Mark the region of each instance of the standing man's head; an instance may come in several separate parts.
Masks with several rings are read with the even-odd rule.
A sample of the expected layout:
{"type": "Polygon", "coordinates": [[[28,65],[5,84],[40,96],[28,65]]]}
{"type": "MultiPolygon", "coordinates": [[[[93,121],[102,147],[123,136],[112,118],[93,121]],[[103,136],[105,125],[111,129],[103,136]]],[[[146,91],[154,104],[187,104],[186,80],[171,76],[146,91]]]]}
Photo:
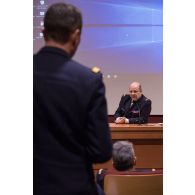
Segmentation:
{"type": "Polygon", "coordinates": [[[131,97],[133,101],[137,101],[142,95],[142,88],[140,83],[138,82],[134,82],[130,84],[129,89],[130,97],[131,97]]]}
{"type": "Polygon", "coordinates": [[[125,141],[118,141],[113,144],[113,152],[112,156],[113,160],[113,165],[116,170],[121,171],[125,171],[131,169],[136,163],[136,158],[134,150],[133,145],[131,142],[125,141]]]}
{"type": "Polygon", "coordinates": [[[73,56],[80,42],[81,31],[82,27],[82,16],[79,10],[74,6],[69,4],[61,3],[58,3],[51,5],[47,11],[44,18],[44,28],[43,32],[45,41],[46,42],[46,46],[51,46],[58,47],[65,50],[65,51],[69,53],[70,56],[73,56]]]}

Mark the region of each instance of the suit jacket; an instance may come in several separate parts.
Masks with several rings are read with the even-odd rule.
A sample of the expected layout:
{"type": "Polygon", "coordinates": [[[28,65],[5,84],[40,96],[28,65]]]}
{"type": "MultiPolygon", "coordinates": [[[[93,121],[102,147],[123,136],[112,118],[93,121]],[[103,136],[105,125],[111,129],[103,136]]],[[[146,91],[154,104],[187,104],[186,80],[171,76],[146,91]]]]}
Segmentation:
{"type": "Polygon", "coordinates": [[[134,103],[129,95],[123,95],[121,98],[119,105],[114,115],[114,118],[121,117],[123,116],[129,119],[129,123],[134,124],[141,124],[146,123],[148,122],[148,118],[150,114],[151,110],[151,100],[147,98],[143,95],[135,102],[134,103]]]}
{"type": "Polygon", "coordinates": [[[105,96],[105,90],[101,73],[95,73],[90,69],[70,59],[67,53],[60,49],[52,47],[44,47],[34,56],[33,75],[33,151],[34,195],[93,195],[97,193],[92,166],[92,163],[99,163],[107,161],[111,158],[111,152],[112,148],[110,134],[107,118],[107,106],[105,96]]]}

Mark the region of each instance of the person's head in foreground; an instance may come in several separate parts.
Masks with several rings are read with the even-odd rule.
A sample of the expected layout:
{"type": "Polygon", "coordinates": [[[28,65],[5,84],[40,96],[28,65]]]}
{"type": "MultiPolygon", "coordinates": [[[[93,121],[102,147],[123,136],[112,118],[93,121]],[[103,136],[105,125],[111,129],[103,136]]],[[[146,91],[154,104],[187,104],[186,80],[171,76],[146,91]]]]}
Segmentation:
{"type": "Polygon", "coordinates": [[[132,169],[136,163],[136,158],[133,145],[131,142],[125,141],[118,141],[113,144],[113,154],[112,152],[113,164],[114,168],[119,171],[124,171],[132,169]]]}

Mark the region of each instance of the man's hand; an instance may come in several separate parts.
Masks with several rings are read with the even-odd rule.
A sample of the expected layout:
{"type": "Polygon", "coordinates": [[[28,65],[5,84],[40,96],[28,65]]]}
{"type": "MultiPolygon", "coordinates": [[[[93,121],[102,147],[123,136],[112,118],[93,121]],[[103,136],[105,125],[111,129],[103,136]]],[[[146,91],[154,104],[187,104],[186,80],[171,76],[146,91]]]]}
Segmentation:
{"type": "Polygon", "coordinates": [[[117,117],[115,121],[116,124],[124,124],[125,122],[125,117],[117,117]]]}

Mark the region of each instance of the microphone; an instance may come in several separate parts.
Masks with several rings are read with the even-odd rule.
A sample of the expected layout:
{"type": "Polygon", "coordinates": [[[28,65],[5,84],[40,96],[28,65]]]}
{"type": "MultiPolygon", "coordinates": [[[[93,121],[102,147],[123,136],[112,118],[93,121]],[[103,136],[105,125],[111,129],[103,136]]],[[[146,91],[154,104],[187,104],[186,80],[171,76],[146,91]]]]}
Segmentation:
{"type": "Polygon", "coordinates": [[[123,112],[123,116],[126,116],[127,112],[129,112],[129,111],[132,107],[134,104],[133,100],[132,100],[129,108],[125,110],[126,109],[122,108],[121,109],[123,112]]]}
{"type": "Polygon", "coordinates": [[[141,121],[140,110],[138,103],[136,101],[136,105],[138,109],[138,124],[141,125],[141,121]]]}
{"type": "Polygon", "coordinates": [[[131,109],[134,103],[132,99],[130,106],[130,110],[131,109]]]}

